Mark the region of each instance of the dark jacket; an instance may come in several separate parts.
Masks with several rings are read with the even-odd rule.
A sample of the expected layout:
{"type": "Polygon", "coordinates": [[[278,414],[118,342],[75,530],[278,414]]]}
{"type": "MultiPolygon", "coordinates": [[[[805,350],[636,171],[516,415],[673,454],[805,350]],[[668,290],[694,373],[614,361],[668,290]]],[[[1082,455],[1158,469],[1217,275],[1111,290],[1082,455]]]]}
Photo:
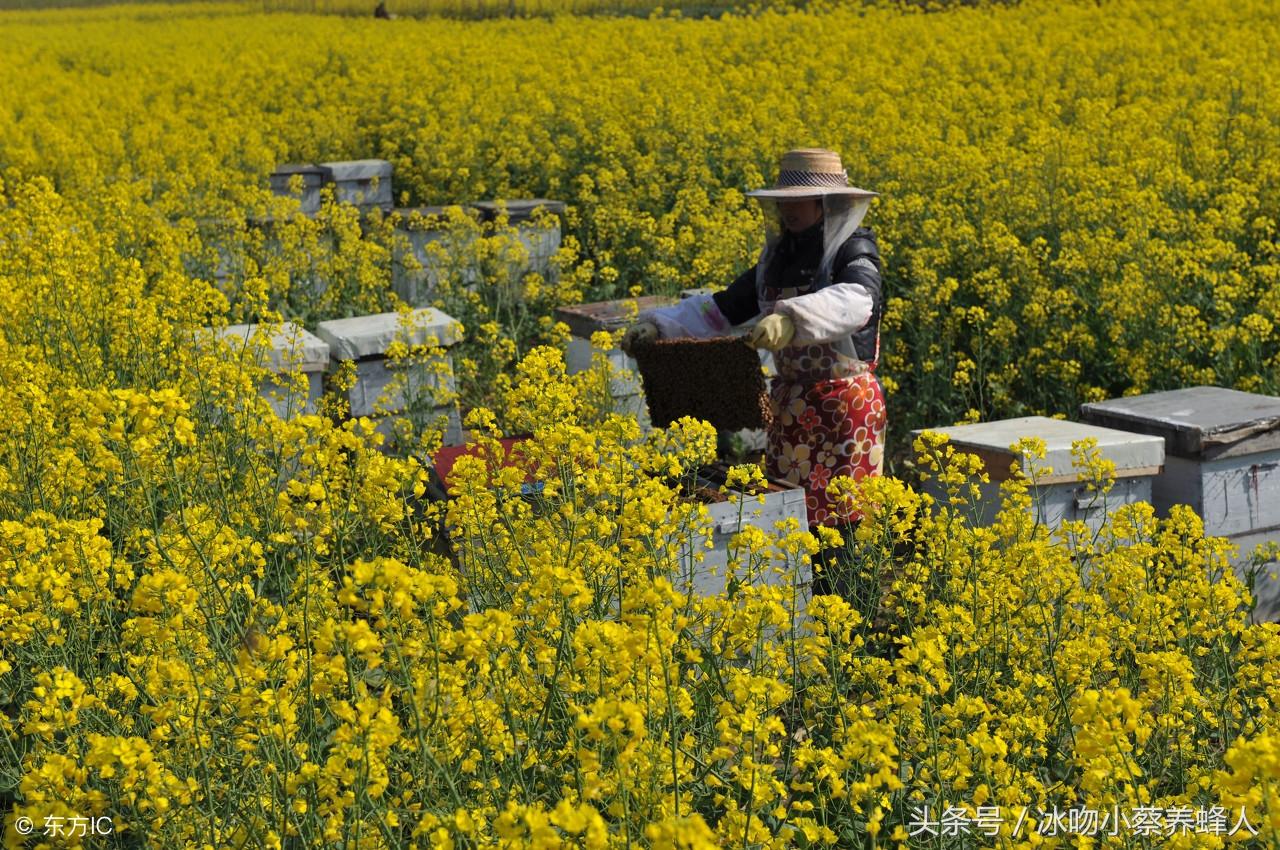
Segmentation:
{"type": "MultiPolygon", "coordinates": [[[[873,302],[872,316],[863,328],[851,335],[859,359],[869,362],[875,358],[877,337],[884,307],[881,277],[881,262],[872,228],[860,227],[849,236],[841,247],[833,263],[831,279],[826,285],[841,283],[857,283],[865,287],[873,302]],[[860,259],[870,262],[874,269],[856,261],[860,259]]],[[[804,292],[818,291],[823,285],[814,286],[813,277],[822,255],[822,223],[797,235],[787,230],[780,239],[765,275],[765,286],[780,288],[797,287],[804,292]]],[[[716,305],[731,325],[738,325],[757,317],[761,312],[756,283],[757,265],[740,274],[725,290],[713,294],[716,305]]]]}

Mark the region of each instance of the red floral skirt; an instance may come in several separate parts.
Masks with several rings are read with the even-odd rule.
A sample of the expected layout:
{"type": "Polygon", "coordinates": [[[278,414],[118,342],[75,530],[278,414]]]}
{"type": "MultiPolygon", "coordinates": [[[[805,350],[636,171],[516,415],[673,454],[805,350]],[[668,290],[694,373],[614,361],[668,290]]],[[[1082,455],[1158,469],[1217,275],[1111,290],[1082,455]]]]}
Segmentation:
{"type": "Polygon", "coordinates": [[[882,469],[886,411],[882,389],[873,372],[867,371],[852,377],[824,380],[809,384],[790,383],[776,379],[770,392],[774,418],[768,436],[768,466],[771,475],[799,486],[805,490],[810,525],[834,525],[860,519],[862,514],[855,508],[840,504],[828,497],[827,488],[833,477],[844,475],[857,480],[870,475],[879,475],[882,469]]]}

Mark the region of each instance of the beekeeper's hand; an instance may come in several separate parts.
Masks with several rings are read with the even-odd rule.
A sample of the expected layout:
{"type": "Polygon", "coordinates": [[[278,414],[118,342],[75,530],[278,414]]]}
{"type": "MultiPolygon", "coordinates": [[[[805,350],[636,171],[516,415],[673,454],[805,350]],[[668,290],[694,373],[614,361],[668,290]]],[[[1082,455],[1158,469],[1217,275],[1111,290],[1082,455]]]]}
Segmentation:
{"type": "Polygon", "coordinates": [[[795,332],[795,326],[793,320],[788,316],[775,313],[762,318],[747,336],[747,341],[751,346],[776,351],[786,346],[793,339],[795,332]]]}
{"type": "Polygon", "coordinates": [[[658,339],[660,331],[655,323],[647,321],[641,321],[632,325],[625,333],[620,343],[620,347],[626,354],[631,355],[635,346],[648,344],[658,339]]]}

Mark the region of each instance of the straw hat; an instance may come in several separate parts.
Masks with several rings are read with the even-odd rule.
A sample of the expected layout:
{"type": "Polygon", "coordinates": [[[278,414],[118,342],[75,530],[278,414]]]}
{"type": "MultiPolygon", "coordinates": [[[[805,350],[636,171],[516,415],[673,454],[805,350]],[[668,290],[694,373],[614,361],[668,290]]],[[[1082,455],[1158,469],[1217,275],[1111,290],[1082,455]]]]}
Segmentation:
{"type": "Polygon", "coordinates": [[[838,153],[823,149],[797,149],[786,152],[781,158],[778,179],[772,188],[754,190],[746,193],[749,197],[779,200],[796,200],[836,195],[864,198],[876,197],[878,193],[850,186],[838,153]]]}

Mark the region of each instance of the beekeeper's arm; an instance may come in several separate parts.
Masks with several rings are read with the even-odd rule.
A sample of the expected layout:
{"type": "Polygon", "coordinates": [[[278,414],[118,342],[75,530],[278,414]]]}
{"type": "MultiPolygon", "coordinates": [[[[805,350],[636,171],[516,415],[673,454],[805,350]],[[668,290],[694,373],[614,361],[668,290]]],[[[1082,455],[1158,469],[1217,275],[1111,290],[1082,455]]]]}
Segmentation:
{"type": "Polygon", "coordinates": [[[646,310],[639,314],[636,324],[629,329],[622,342],[623,349],[629,352],[633,345],[659,338],[705,338],[724,335],[734,326],[754,318],[759,312],[755,286],[755,266],[742,273],[722,292],[692,296],[672,305],[646,310]]]}
{"type": "Polygon", "coordinates": [[[806,345],[832,342],[860,331],[882,310],[882,292],[878,251],[872,239],[854,237],[848,241],[837,256],[831,284],[817,291],[777,302],[775,312],[790,319],[795,328],[788,345],[806,345]]]}

